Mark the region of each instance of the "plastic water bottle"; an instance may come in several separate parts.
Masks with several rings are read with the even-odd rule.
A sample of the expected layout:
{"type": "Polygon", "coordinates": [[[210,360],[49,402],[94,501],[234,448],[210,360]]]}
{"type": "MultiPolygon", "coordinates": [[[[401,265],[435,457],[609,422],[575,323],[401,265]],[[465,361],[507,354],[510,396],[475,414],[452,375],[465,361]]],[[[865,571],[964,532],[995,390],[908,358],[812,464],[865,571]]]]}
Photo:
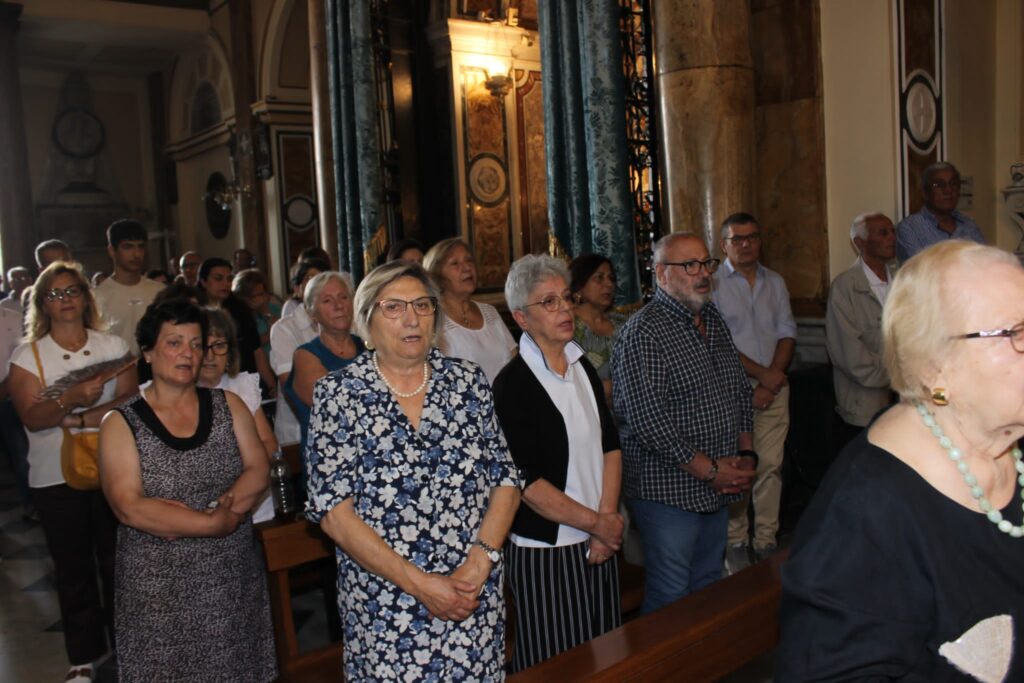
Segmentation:
{"type": "Polygon", "coordinates": [[[278,519],[290,519],[295,514],[295,502],[292,488],[290,468],[281,451],[277,451],[273,454],[270,469],[271,488],[275,515],[278,519]]]}

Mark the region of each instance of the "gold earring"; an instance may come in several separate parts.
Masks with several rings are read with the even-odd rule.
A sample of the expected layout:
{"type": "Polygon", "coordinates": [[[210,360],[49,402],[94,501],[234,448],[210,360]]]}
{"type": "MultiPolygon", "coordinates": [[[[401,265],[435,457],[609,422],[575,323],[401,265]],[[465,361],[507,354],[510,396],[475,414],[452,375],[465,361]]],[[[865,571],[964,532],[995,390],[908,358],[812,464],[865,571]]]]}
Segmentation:
{"type": "Polygon", "coordinates": [[[945,406],[949,404],[948,397],[946,393],[946,389],[942,387],[935,387],[931,393],[931,399],[934,404],[938,406],[945,406]]]}
{"type": "Polygon", "coordinates": [[[364,347],[368,350],[374,350],[374,345],[371,340],[366,339],[368,340],[364,340],[364,347]]]}

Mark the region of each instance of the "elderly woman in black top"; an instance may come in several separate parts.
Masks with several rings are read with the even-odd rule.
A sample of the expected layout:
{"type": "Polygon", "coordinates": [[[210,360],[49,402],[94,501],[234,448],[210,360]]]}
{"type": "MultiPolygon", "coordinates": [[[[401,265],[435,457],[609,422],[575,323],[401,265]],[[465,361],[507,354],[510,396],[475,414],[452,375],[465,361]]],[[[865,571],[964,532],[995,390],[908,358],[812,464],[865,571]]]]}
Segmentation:
{"type": "Polygon", "coordinates": [[[618,437],[605,401],[601,379],[574,340],[574,301],[565,264],[551,257],[527,255],[514,263],[506,280],[505,295],[514,318],[523,331],[518,355],[497,375],[494,385],[496,410],[514,460],[524,474],[526,485],[506,550],[507,572],[517,612],[513,670],[521,670],[621,625],[618,569],[613,557],[622,542],[623,521],[617,510],[622,466],[618,437]]]}

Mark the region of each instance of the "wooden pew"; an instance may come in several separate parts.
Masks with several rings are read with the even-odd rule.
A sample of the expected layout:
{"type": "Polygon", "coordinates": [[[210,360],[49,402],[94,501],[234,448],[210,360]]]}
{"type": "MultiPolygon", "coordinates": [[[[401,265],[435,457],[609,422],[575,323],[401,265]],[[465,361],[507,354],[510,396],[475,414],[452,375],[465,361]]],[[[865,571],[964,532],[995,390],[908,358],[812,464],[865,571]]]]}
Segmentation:
{"type": "Polygon", "coordinates": [[[636,619],[615,630],[510,677],[510,683],[590,681],[602,682],[713,681],[739,669],[757,657],[772,650],[779,639],[777,614],[781,591],[779,569],[787,553],[778,553],[767,561],[757,564],[653,613],[636,619]]]}
{"type": "Polygon", "coordinates": [[[342,643],[338,642],[307,652],[299,652],[292,609],[289,570],[326,557],[334,557],[334,544],[321,532],[320,528],[303,519],[291,521],[271,521],[256,525],[256,533],[263,546],[267,570],[277,655],[281,681],[309,682],[314,683],[331,681],[333,683],[342,679],[342,643]]]}

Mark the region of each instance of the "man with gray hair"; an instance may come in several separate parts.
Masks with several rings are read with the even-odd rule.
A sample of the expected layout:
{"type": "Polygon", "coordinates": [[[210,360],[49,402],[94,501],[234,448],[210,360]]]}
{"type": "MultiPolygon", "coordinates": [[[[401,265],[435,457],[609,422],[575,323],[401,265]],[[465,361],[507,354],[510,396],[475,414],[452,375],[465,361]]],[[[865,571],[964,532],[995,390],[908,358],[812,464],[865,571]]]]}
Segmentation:
{"type": "Polygon", "coordinates": [[[901,263],[926,247],[946,239],[956,239],[969,240],[982,244],[986,242],[978,226],[968,217],[956,210],[961,190],[961,176],[955,166],[947,162],[939,162],[927,166],[922,173],[920,188],[924,205],[919,211],[909,215],[900,222],[896,229],[897,239],[896,255],[901,263]]]}
{"type": "Polygon", "coordinates": [[[851,239],[859,255],[855,263],[834,280],[830,289],[826,320],[826,345],[833,367],[833,379],[838,420],[836,427],[837,449],[852,439],[879,411],[890,403],[892,397],[882,355],[881,314],[893,275],[890,265],[896,251],[896,236],[892,221],[881,212],[869,212],[856,217],[851,227],[851,239]]]}
{"type": "Polygon", "coordinates": [[[694,234],[676,233],[663,237],[653,248],[657,288],[654,298],[622,327],[612,355],[613,402],[620,421],[624,496],[642,540],[646,574],[646,587],[641,612],[648,613],[720,579],[727,534],[727,505],[751,488],[757,457],[753,451],[751,389],[727,325],[711,300],[712,276],[720,261],[711,257],[703,240],[694,234]]]}

